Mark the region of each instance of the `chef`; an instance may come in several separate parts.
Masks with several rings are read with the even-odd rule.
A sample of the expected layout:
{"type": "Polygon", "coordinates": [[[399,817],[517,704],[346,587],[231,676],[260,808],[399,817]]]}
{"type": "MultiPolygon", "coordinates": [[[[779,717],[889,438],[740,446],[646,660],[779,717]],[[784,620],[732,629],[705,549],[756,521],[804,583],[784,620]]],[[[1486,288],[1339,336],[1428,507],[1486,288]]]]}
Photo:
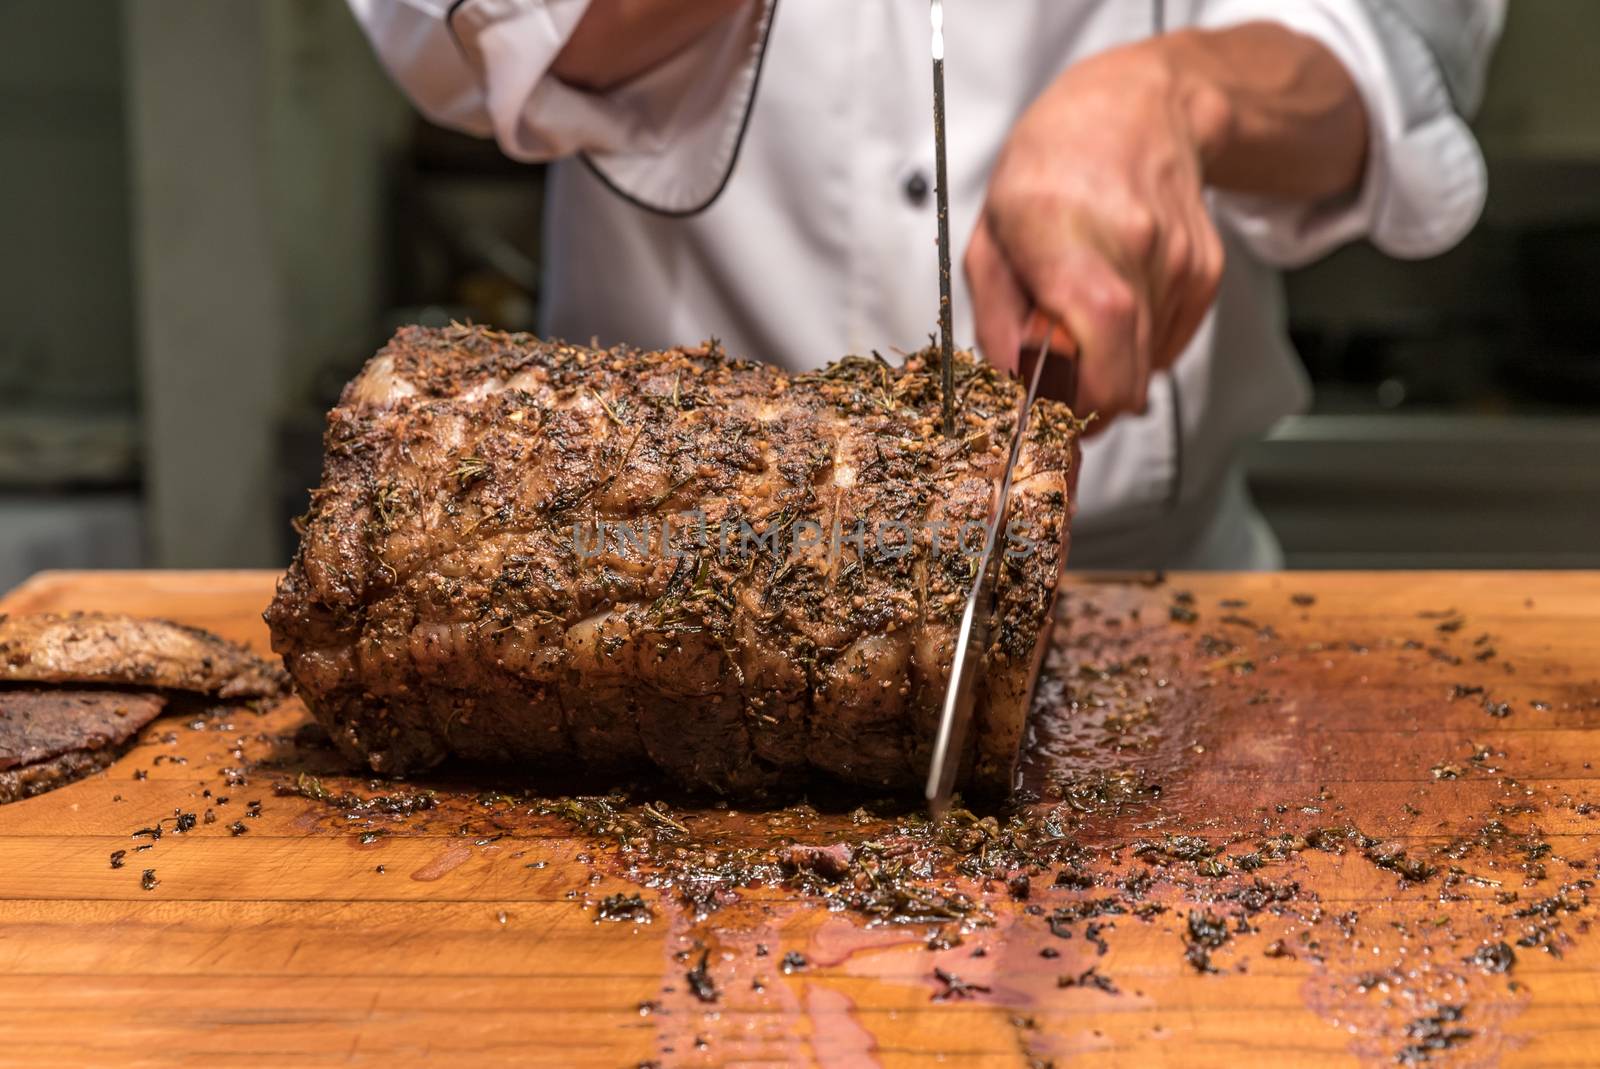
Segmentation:
{"type": "MultiPolygon", "coordinates": [[[[1082,348],[1079,409],[1100,414],[1083,459],[1071,557],[1076,567],[1276,568],[1282,554],[1241,479],[1240,449],[1308,400],[1309,386],[1286,337],[1279,273],[1362,237],[1393,256],[1422,257],[1446,251],[1474,225],[1486,197],[1485,163],[1464,118],[1480,100],[1488,58],[1504,20],[1505,0],[945,0],[951,226],[964,269],[954,291],[956,340],[1013,369],[1026,317],[1035,305],[1063,323],[1082,348]]],[[[552,162],[546,220],[543,334],[660,348],[716,335],[730,351],[803,371],[844,354],[921,348],[938,325],[928,0],[349,0],[391,74],[431,120],[489,138],[517,160],[552,162]]]]}

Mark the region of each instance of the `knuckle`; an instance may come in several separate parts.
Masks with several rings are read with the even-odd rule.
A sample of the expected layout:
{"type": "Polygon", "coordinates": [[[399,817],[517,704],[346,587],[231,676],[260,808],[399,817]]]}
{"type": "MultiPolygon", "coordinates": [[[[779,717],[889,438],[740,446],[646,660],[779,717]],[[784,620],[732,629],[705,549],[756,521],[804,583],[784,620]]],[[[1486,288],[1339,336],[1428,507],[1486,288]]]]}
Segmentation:
{"type": "MultiPolygon", "coordinates": [[[[1165,271],[1169,278],[1183,281],[1196,272],[1197,259],[1195,246],[1187,234],[1176,230],[1168,239],[1166,247],[1165,271]]],[[[1203,264],[1201,268],[1203,275],[1203,264]]]]}
{"type": "Polygon", "coordinates": [[[1126,249],[1137,259],[1144,260],[1154,251],[1159,234],[1159,226],[1154,213],[1144,206],[1136,205],[1124,210],[1117,224],[1120,238],[1126,249]]]}
{"type": "Polygon", "coordinates": [[[1225,248],[1219,236],[1213,227],[1207,226],[1202,242],[1201,269],[1205,281],[1212,286],[1219,284],[1226,265],[1227,258],[1225,248]]]}
{"type": "Polygon", "coordinates": [[[1208,257],[1206,272],[1206,279],[1209,286],[1215,288],[1220,285],[1226,266],[1226,255],[1219,245],[1215,255],[1208,257]]]}
{"type": "Polygon", "coordinates": [[[1120,325],[1132,320],[1136,309],[1135,295],[1131,286],[1124,280],[1115,277],[1105,279],[1088,287],[1084,295],[1085,304],[1090,314],[1104,322],[1120,325]]]}

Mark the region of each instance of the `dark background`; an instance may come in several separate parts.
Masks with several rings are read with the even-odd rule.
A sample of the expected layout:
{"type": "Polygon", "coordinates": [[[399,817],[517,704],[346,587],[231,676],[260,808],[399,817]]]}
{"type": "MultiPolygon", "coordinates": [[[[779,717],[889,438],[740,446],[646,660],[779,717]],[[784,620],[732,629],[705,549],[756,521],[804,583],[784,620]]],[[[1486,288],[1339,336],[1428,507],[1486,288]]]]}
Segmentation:
{"type": "MultiPolygon", "coordinates": [[[[0,496],[0,588],[44,567],[278,565],[287,558],[288,522],[316,478],[321,417],[341,384],[399,322],[462,318],[531,329],[537,301],[541,172],[503,160],[493,146],[448,134],[418,120],[381,72],[343,5],[332,0],[13,0],[0,4],[0,496]]],[[[1293,334],[1318,388],[1313,411],[1286,421],[1250,453],[1250,481],[1297,567],[1600,567],[1600,300],[1600,73],[1591,50],[1600,33],[1600,4],[1516,0],[1477,127],[1491,166],[1491,202],[1482,227],[1458,250],[1431,263],[1398,263],[1356,246],[1290,279],[1293,334]]]]}

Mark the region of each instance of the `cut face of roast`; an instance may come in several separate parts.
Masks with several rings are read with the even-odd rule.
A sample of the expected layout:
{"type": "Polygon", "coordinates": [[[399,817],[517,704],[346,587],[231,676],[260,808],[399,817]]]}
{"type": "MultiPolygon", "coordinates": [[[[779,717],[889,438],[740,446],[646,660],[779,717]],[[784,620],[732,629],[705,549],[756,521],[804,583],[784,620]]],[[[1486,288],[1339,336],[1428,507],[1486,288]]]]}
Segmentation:
{"type": "Polygon", "coordinates": [[[108,766],[130,746],[138,731],[162,712],[172,700],[198,697],[228,701],[274,698],[288,692],[288,678],[283,668],[209,632],[167,621],[104,613],[0,614],[0,803],[19,800],[68,783],[108,766]]]}
{"type": "Polygon", "coordinates": [[[0,687],[0,804],[36,795],[106,767],[126,750],[139,730],[160,714],[168,699],[157,693],[59,687],[0,687]]]}
{"type": "Polygon", "coordinates": [[[225,699],[270,698],[286,693],[288,682],[281,667],[209,632],[163,620],[104,613],[80,612],[0,615],[0,682],[98,684],[187,691],[225,699]]]}

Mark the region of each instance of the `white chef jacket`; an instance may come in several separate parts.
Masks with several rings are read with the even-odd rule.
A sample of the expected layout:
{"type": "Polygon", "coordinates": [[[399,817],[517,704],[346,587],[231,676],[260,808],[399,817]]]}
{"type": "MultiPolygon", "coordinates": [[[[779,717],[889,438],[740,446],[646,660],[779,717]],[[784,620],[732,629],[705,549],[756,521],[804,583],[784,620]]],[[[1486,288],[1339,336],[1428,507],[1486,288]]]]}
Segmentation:
{"type": "MultiPolygon", "coordinates": [[[[543,334],[660,347],[718,336],[730,351],[802,371],[842,354],[920,348],[936,329],[937,299],[927,0],[756,0],[660,67],[608,93],[582,92],[548,74],[590,0],[348,0],[393,76],[432,120],[496,140],[514,159],[554,161],[547,203],[543,334]]],[[[1273,21],[1318,39],[1346,65],[1365,98],[1372,136],[1367,171],[1360,193],[1338,203],[1305,204],[1209,193],[1229,259],[1213,310],[1171,372],[1155,377],[1146,413],[1120,418],[1084,448],[1071,560],[1076,567],[1277,567],[1282,557],[1251,503],[1236,465],[1241,447],[1307,402],[1310,388],[1286,338],[1279,272],[1361,237],[1402,258],[1441,253],[1474,225],[1486,195],[1485,163],[1463,116],[1478,103],[1489,54],[1503,24],[1505,0],[949,0],[945,3],[951,224],[957,262],[979,214],[990,170],[1016,118],[1061,70],[1086,56],[1169,29],[1273,21]]],[[[958,345],[974,338],[970,294],[958,276],[953,311],[958,345]]]]}

